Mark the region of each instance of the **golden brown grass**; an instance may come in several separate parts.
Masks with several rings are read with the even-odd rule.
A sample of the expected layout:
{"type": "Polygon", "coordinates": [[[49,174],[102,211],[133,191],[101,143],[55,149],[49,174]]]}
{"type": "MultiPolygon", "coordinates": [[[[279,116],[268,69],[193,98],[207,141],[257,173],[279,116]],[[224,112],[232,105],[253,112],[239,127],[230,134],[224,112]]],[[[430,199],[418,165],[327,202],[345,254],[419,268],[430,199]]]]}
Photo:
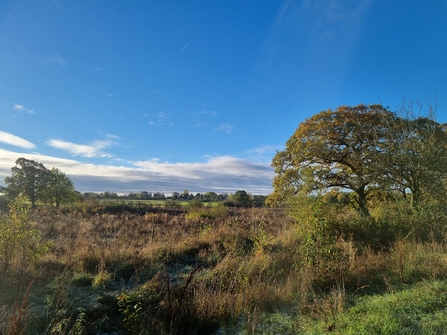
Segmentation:
{"type": "MultiPolygon", "coordinates": [[[[294,315],[305,315],[312,319],[329,318],[343,311],[353,298],[359,295],[391,291],[399,285],[415,283],[422,280],[447,279],[447,248],[444,242],[399,240],[387,251],[379,251],[368,248],[356,249],[357,244],[344,236],[336,240],[336,246],[342,256],[320,262],[312,267],[304,261],[300,229],[292,219],[281,210],[264,208],[231,210],[227,209],[198,208],[196,214],[163,212],[140,214],[89,214],[82,211],[63,212],[53,211],[35,212],[32,217],[44,240],[53,243],[50,251],[40,258],[38,266],[28,272],[35,280],[35,287],[46,288],[47,300],[54,301],[42,307],[48,311],[34,328],[36,333],[59,326],[67,333],[74,327],[88,333],[101,329],[105,331],[125,331],[131,334],[149,333],[148,328],[153,329],[153,333],[210,333],[219,328],[229,329],[242,320],[248,329],[255,329],[257,320],[262,314],[285,310],[294,315]]],[[[348,213],[343,219],[347,221],[352,213],[348,213]]]]}

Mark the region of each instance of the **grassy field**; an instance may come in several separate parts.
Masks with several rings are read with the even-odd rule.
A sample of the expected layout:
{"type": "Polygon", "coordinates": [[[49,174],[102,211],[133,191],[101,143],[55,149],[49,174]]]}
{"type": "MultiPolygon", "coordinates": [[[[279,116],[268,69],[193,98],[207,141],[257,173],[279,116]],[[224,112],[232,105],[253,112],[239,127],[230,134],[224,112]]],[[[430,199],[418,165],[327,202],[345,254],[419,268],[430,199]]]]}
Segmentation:
{"type": "MultiPolygon", "coordinates": [[[[128,206],[141,207],[148,206],[154,208],[164,208],[162,209],[169,208],[189,208],[191,204],[191,201],[184,201],[167,199],[165,200],[116,200],[102,199],[97,201],[104,204],[128,206]]],[[[201,206],[206,207],[211,207],[218,206],[222,204],[222,202],[215,201],[217,202],[200,202],[201,206]]]]}
{"type": "Polygon", "coordinates": [[[385,206],[378,208],[371,218],[362,218],[350,210],[322,205],[298,206],[295,212],[278,209],[231,209],[224,207],[192,208],[187,211],[108,211],[104,203],[86,203],[81,206],[57,210],[41,208],[29,215],[25,228],[37,232],[33,253],[29,254],[29,240],[17,240],[16,251],[7,267],[3,254],[0,294],[0,329],[3,334],[113,334],[441,334],[447,333],[446,305],[447,301],[447,250],[443,234],[445,223],[443,215],[410,214],[403,208],[385,206]]]}

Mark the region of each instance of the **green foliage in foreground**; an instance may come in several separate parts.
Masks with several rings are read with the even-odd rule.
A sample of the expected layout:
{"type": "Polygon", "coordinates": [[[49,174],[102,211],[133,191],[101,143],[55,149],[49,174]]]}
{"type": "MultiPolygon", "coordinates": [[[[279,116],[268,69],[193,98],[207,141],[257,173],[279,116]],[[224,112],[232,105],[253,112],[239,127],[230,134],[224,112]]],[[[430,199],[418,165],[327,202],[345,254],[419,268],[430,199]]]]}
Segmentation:
{"type": "Polygon", "coordinates": [[[445,307],[447,303],[447,281],[435,281],[433,282],[423,282],[397,292],[381,295],[361,297],[352,302],[350,307],[322,320],[317,320],[284,312],[264,313],[253,315],[246,322],[241,322],[231,330],[230,334],[278,334],[315,335],[319,334],[368,335],[396,335],[447,334],[447,312],[445,307]]]}
{"type": "Polygon", "coordinates": [[[346,312],[338,314],[328,320],[321,321],[309,328],[308,334],[319,334],[329,330],[334,334],[381,334],[385,335],[410,334],[447,334],[447,281],[435,281],[433,282],[422,282],[404,290],[382,295],[361,297],[346,312]]]}
{"type": "Polygon", "coordinates": [[[9,204],[9,212],[7,216],[0,216],[0,269],[4,277],[15,268],[25,268],[30,264],[36,262],[41,255],[47,250],[48,245],[41,243],[41,238],[40,233],[32,224],[28,218],[30,207],[27,197],[23,196],[18,196],[9,204]]]}

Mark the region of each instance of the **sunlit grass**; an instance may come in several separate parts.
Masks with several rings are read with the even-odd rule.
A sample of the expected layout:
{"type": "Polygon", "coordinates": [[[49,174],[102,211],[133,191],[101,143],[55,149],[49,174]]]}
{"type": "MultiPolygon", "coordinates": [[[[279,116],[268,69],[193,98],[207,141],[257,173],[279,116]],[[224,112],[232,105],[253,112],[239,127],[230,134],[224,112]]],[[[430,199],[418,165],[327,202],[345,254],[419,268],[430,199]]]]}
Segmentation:
{"type": "Polygon", "coordinates": [[[309,327],[308,333],[320,333],[330,329],[332,334],[390,334],[444,334],[447,329],[447,312],[445,308],[447,304],[447,281],[435,281],[433,282],[422,282],[410,288],[399,290],[389,294],[374,296],[367,296],[357,299],[352,307],[347,308],[346,312],[338,314],[313,326],[309,327]]]}
{"type": "MultiPolygon", "coordinates": [[[[336,258],[319,260],[311,266],[305,259],[301,229],[293,219],[278,209],[231,209],[219,206],[210,208],[197,205],[186,212],[158,211],[132,214],[127,212],[111,214],[104,210],[88,214],[81,207],[71,211],[40,210],[33,213],[32,219],[45,242],[51,242],[50,252],[40,257],[35,267],[30,266],[20,280],[3,279],[0,295],[5,310],[15,301],[21,301],[28,282],[35,280],[31,298],[33,305],[28,329],[37,334],[59,329],[58,334],[101,332],[122,332],[132,334],[164,333],[239,334],[319,334],[329,331],[341,334],[362,333],[392,334],[398,326],[413,334],[442,330],[444,313],[439,307],[445,303],[444,291],[447,274],[447,249],[443,241],[398,240],[387,250],[379,251],[369,248],[357,249],[355,241],[339,237],[335,242],[336,258]],[[415,317],[406,320],[406,311],[415,317]],[[369,314],[370,318],[362,317],[362,313],[369,314]]],[[[351,213],[342,217],[345,225],[349,223],[351,213]]]]}

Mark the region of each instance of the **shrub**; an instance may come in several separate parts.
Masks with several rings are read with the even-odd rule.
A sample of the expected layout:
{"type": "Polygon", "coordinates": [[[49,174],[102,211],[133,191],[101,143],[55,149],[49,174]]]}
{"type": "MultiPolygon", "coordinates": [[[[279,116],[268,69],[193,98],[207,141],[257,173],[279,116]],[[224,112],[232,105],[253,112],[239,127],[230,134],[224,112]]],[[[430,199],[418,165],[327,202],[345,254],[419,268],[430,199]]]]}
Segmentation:
{"type": "Polygon", "coordinates": [[[292,206],[289,211],[295,219],[297,227],[298,233],[302,241],[300,247],[302,254],[307,265],[314,266],[323,269],[333,265],[334,261],[337,262],[343,259],[342,251],[336,245],[340,232],[338,231],[339,223],[330,212],[330,205],[323,203],[320,197],[312,197],[300,196],[290,201],[292,206]]]}
{"type": "Polygon", "coordinates": [[[34,228],[32,224],[29,220],[30,205],[25,196],[18,196],[9,204],[9,212],[7,217],[4,216],[0,218],[0,260],[2,269],[4,273],[8,273],[13,268],[24,271],[28,265],[35,262],[42,253],[46,252],[48,245],[42,244],[40,234],[38,230],[34,228]]]}
{"type": "Polygon", "coordinates": [[[204,207],[202,202],[194,201],[194,200],[190,202],[190,208],[186,218],[193,219],[213,219],[220,218],[225,219],[229,214],[228,208],[220,204],[216,206],[208,207],[204,207]]]}

